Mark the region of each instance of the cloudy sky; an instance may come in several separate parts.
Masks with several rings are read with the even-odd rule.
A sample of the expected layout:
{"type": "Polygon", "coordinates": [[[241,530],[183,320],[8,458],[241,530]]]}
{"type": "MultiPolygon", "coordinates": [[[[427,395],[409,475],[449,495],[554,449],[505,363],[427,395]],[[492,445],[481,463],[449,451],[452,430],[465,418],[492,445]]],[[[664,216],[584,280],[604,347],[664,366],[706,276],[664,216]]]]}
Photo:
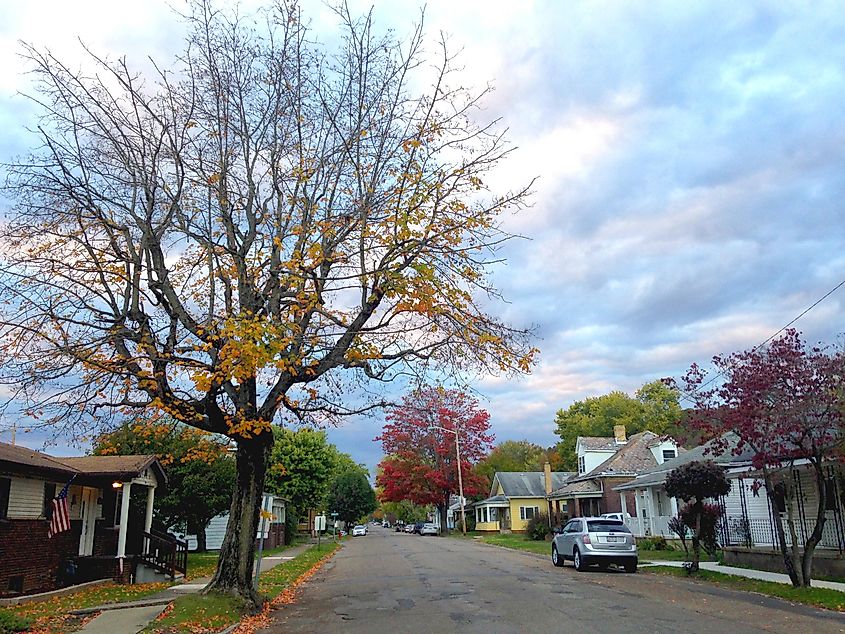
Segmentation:
{"type": "MultiPolygon", "coordinates": [[[[454,49],[463,49],[464,83],[477,86],[493,83],[486,114],[503,117],[517,149],[497,179],[503,185],[538,177],[532,208],[508,220],[509,227],[527,238],[509,245],[507,262],[493,277],[511,303],[498,307],[509,322],[537,328],[541,358],[532,375],[520,380],[489,379],[476,385],[499,440],[524,438],[547,445],[553,443],[553,413],[579,399],[617,389],[632,392],[648,380],[679,374],[694,361],[705,362],[713,355],[752,347],[776,332],[845,279],[845,89],[845,14],[840,3],[763,2],[604,2],[431,0],[424,20],[430,37],[446,31],[454,49]]],[[[98,52],[140,60],[147,54],[166,60],[179,46],[180,26],[165,2],[90,1],[25,3],[0,1],[0,162],[33,143],[24,126],[33,123],[30,105],[17,95],[29,82],[17,58],[18,39],[46,46],[71,63],[81,58],[77,36],[98,52]]],[[[796,324],[809,340],[833,342],[843,330],[844,287],[802,317],[796,324]]],[[[354,420],[329,434],[341,448],[372,467],[379,460],[380,449],[372,442],[381,420],[354,420]]],[[[417,2],[374,0],[350,4],[361,11],[374,4],[376,25],[405,33],[419,14],[417,2]]],[[[302,2],[317,31],[331,37],[331,16],[322,3],[302,2]]]]}

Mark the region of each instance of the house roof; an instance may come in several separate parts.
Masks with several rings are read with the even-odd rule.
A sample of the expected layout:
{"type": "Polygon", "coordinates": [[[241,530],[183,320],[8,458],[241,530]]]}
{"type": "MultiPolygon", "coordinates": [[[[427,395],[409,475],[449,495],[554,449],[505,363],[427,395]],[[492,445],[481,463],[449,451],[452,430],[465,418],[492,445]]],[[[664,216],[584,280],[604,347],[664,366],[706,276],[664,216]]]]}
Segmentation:
{"type": "Polygon", "coordinates": [[[47,472],[55,475],[70,476],[77,472],[57,459],[32,449],[0,442],[0,465],[24,467],[37,472],[47,472]]]}
{"type": "Polygon", "coordinates": [[[617,443],[615,437],[600,437],[578,436],[575,444],[579,444],[588,450],[597,451],[614,451],[619,447],[624,445],[624,443],[617,443]]]}
{"type": "Polygon", "coordinates": [[[646,470],[635,479],[629,482],[613,488],[616,490],[629,490],[662,484],[669,472],[678,467],[694,461],[711,460],[724,467],[736,467],[750,464],[752,456],[751,450],[746,447],[737,454],[737,447],[739,443],[739,437],[731,431],[722,436],[720,440],[712,440],[699,446],[681,453],[675,458],[646,470]],[[715,447],[724,443],[724,451],[720,451],[719,456],[714,454],[715,447]]]}
{"type": "Polygon", "coordinates": [[[59,458],[62,462],[83,474],[94,477],[123,478],[131,478],[137,476],[152,465],[159,480],[163,480],[163,471],[155,455],[108,455],[106,456],[90,456],[66,458],[59,458]]]}
{"type": "Polygon", "coordinates": [[[602,494],[602,487],[600,483],[592,479],[580,480],[569,482],[562,487],[552,492],[550,496],[554,498],[571,497],[590,497],[602,494]]]}
{"type": "Polygon", "coordinates": [[[496,495],[480,501],[474,503],[474,506],[482,506],[486,505],[499,506],[509,506],[509,500],[507,496],[503,495],[496,495]]]}
{"type": "MultiPolygon", "coordinates": [[[[535,472],[495,472],[494,483],[497,479],[505,496],[510,497],[546,497],[545,482],[545,476],[543,471],[535,472]]],[[[560,487],[574,474],[570,472],[551,472],[552,490],[560,487]]]]}
{"type": "Polygon", "coordinates": [[[0,465],[17,470],[29,471],[61,477],[82,476],[90,478],[128,479],[137,476],[150,467],[155,471],[157,480],[163,483],[167,481],[162,468],[155,455],[97,456],[71,457],[56,457],[28,448],[0,442],[0,465]]]}
{"type": "MultiPolygon", "coordinates": [[[[606,477],[633,477],[650,470],[658,465],[651,448],[659,443],[661,436],[649,431],[645,431],[631,436],[626,444],[620,445],[618,450],[611,456],[588,473],[573,477],[560,489],[553,490],[551,497],[558,498],[570,494],[589,492],[582,488],[573,488],[573,484],[578,482],[594,480],[606,477]]],[[[600,491],[602,487],[598,486],[594,491],[600,491]]]]}

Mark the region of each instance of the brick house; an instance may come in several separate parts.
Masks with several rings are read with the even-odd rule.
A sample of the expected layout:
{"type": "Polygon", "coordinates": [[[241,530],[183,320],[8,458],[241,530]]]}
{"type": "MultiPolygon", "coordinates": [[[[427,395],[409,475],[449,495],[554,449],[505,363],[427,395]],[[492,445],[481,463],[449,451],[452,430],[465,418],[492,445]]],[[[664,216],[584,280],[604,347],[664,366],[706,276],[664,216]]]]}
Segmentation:
{"type": "MultiPolygon", "coordinates": [[[[579,437],[576,442],[576,452],[578,456],[578,474],[570,478],[559,488],[553,491],[549,496],[554,523],[561,523],[564,517],[596,516],[606,513],[625,511],[619,494],[613,488],[633,480],[638,475],[677,456],[683,450],[671,439],[665,439],[650,431],[645,431],[627,438],[624,425],[617,425],[614,430],[614,437],[579,437]]],[[[632,495],[629,508],[634,508],[634,500],[632,495]]]]}
{"type": "Polygon", "coordinates": [[[149,577],[150,568],[175,576],[175,569],[185,567],[180,544],[151,530],[153,504],[156,488],[165,484],[165,474],[155,456],[93,456],[73,458],[60,458],[20,446],[0,442],[0,597],[35,593],[90,580],[108,578],[126,582],[149,577]],[[71,529],[49,539],[48,530],[53,498],[70,481],[67,499],[71,529]]]}

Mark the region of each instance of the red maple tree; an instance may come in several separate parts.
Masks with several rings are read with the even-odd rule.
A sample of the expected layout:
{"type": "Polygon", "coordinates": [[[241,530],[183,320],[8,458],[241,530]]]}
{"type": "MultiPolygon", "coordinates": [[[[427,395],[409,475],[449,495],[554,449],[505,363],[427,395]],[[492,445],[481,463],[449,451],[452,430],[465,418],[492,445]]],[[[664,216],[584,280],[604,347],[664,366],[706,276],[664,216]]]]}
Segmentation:
{"type": "Polygon", "coordinates": [[[826,502],[835,491],[835,483],[828,469],[843,459],[843,379],[845,375],[845,357],[839,352],[831,354],[820,348],[807,346],[795,329],[789,329],[766,346],[712,359],[718,375],[724,381],[706,380],[706,373],[694,364],[682,380],[685,391],[696,401],[688,421],[690,425],[703,433],[704,439],[715,439],[717,453],[726,450],[725,433],[732,432],[739,438],[734,452],[738,454],[750,449],[753,466],[759,474],[773,509],[784,508],[788,522],[774,521],[786,571],[795,586],[810,586],[813,554],[822,537],[826,516],[826,502]],[[793,472],[796,468],[810,470],[818,504],[809,534],[800,534],[796,529],[796,493],[793,472]],[[788,547],[785,530],[791,535],[788,547]]]}
{"type": "Polygon", "coordinates": [[[456,437],[460,443],[461,472],[465,496],[483,494],[486,480],[474,472],[472,467],[489,452],[495,437],[490,433],[489,412],[479,408],[476,399],[459,390],[451,390],[440,387],[425,387],[417,390],[404,397],[401,404],[390,411],[382,434],[375,439],[381,442],[385,457],[379,465],[379,473],[376,480],[382,502],[409,500],[415,504],[436,506],[441,518],[441,526],[447,526],[446,517],[450,496],[458,492],[458,470],[456,454],[456,437]]]}

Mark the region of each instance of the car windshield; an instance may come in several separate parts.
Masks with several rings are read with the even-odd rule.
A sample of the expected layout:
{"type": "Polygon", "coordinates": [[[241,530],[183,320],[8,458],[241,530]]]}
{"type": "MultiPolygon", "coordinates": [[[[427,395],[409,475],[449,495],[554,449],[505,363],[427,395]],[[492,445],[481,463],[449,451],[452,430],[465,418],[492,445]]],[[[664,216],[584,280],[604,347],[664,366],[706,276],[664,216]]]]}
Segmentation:
{"type": "Polygon", "coordinates": [[[587,523],[589,532],[621,532],[630,533],[630,531],[625,524],[620,521],[616,521],[607,519],[609,520],[604,520],[588,521],[587,523]]]}

